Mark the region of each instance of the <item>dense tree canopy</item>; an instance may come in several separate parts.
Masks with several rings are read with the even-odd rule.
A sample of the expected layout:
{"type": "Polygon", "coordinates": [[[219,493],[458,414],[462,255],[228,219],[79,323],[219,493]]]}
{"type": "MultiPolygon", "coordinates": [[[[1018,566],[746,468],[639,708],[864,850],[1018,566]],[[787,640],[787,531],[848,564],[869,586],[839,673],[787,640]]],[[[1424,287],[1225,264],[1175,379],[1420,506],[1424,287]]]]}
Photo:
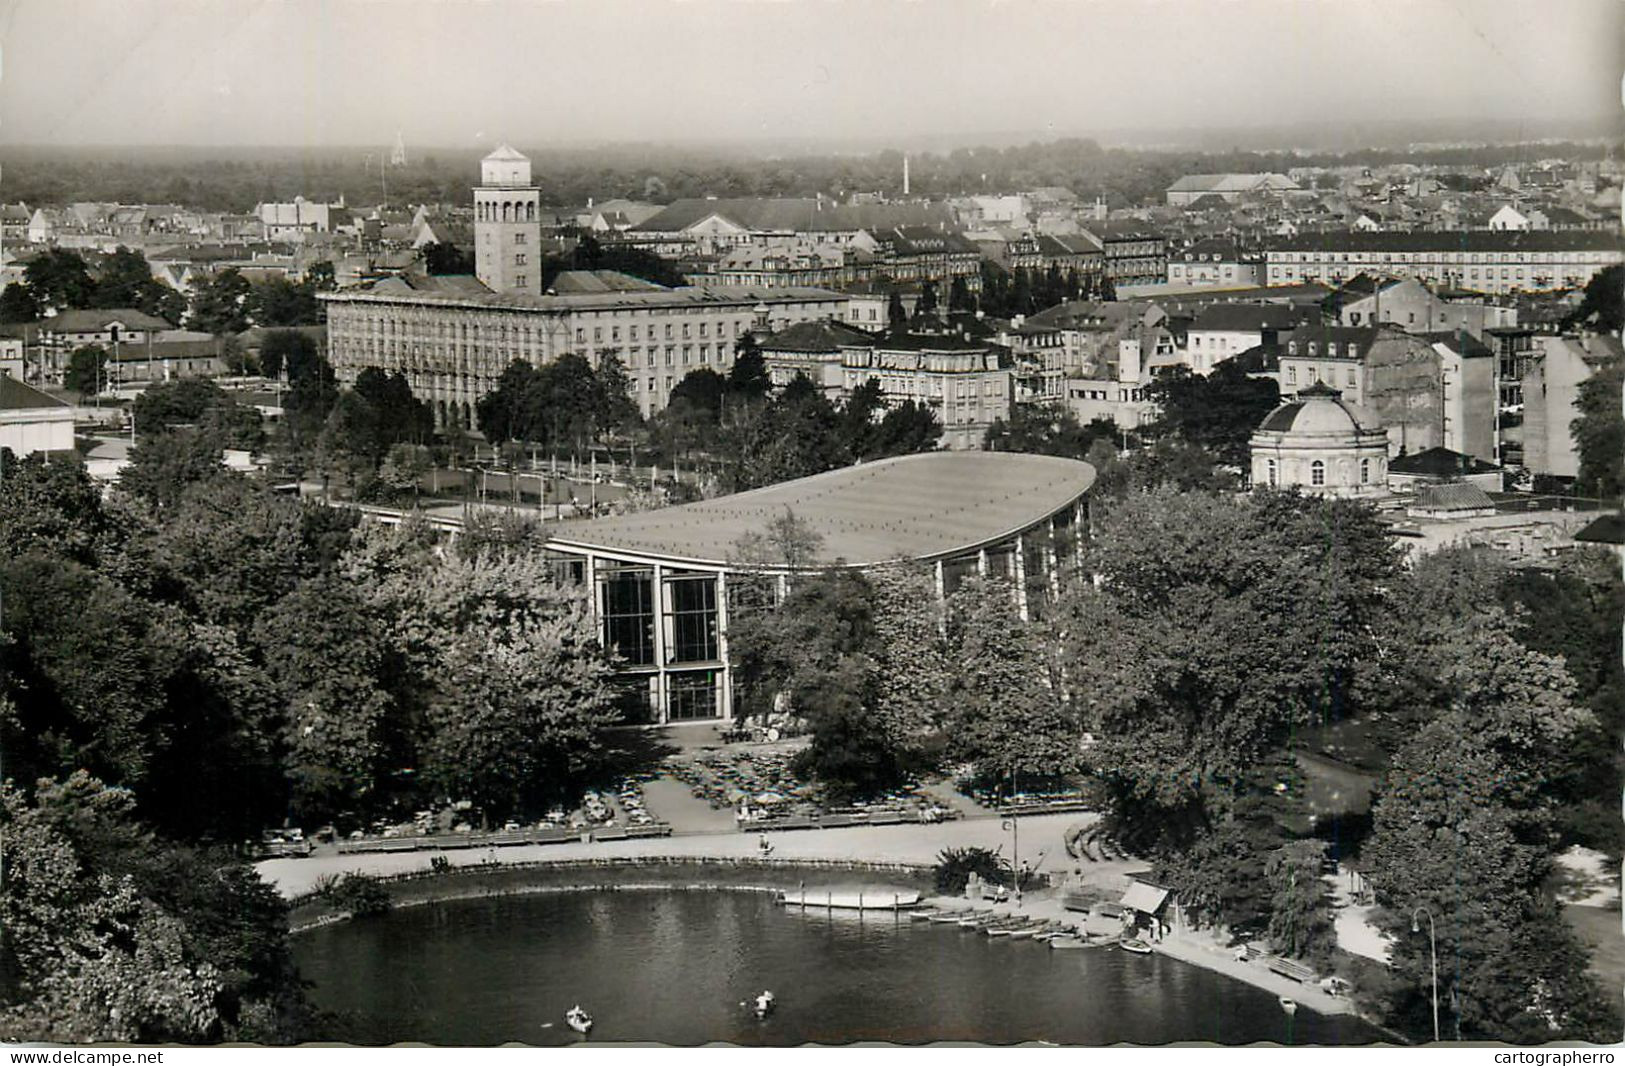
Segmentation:
{"type": "Polygon", "coordinates": [[[1279,388],[1271,377],[1250,377],[1235,360],[1225,360],[1207,376],[1193,374],[1183,365],[1154,379],[1147,389],[1147,395],[1158,407],[1158,418],[1151,428],[1152,434],[1166,434],[1210,451],[1219,461],[1242,469],[1248,466],[1249,440],[1266,415],[1279,404],[1279,388]]]}

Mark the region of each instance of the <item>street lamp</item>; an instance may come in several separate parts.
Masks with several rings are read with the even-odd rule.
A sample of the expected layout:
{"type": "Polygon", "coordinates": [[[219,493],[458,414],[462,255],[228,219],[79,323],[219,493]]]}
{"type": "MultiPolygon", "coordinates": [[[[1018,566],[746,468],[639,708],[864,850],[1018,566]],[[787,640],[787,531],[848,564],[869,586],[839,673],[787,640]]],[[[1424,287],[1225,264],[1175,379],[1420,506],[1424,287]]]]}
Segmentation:
{"type": "Polygon", "coordinates": [[[1413,911],[1412,922],[1412,933],[1420,933],[1419,916],[1424,914],[1428,917],[1429,926],[1431,961],[1433,1030],[1435,1043],[1440,1041],[1438,1010],[1437,957],[1435,928],[1433,914],[1425,907],[1418,907],[1413,911]]]}

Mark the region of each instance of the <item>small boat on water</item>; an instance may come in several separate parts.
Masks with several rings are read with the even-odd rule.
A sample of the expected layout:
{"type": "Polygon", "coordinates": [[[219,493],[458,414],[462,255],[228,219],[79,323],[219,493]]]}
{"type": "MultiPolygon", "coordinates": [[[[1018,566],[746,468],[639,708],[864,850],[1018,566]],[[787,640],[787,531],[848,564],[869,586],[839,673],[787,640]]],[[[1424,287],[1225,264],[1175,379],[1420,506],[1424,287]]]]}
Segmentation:
{"type": "Polygon", "coordinates": [[[1293,999],[1283,996],[1279,998],[1279,1003],[1283,1011],[1290,1016],[1295,1014],[1299,1005],[1293,999]]]}
{"type": "Polygon", "coordinates": [[[963,912],[953,911],[946,911],[927,915],[927,920],[934,924],[957,924],[962,920],[964,916],[963,912]]]}
{"type": "Polygon", "coordinates": [[[754,1012],[758,1018],[765,1018],[775,1009],[776,999],[771,991],[765,990],[755,998],[753,1005],[754,1012]]]}
{"type": "Polygon", "coordinates": [[[1152,950],[1149,944],[1138,938],[1128,938],[1121,941],[1119,945],[1124,951],[1137,954],[1150,954],[1152,950]]]}
{"type": "Polygon", "coordinates": [[[585,1034],[589,1033],[594,1024],[593,1018],[578,1004],[566,1012],[565,1019],[570,1028],[580,1033],[585,1034]]]}
{"type": "Polygon", "coordinates": [[[1048,943],[1050,948],[1054,950],[1066,950],[1081,949],[1089,946],[1088,942],[1083,938],[1075,936],[1066,936],[1062,935],[1051,939],[1048,943]]]}

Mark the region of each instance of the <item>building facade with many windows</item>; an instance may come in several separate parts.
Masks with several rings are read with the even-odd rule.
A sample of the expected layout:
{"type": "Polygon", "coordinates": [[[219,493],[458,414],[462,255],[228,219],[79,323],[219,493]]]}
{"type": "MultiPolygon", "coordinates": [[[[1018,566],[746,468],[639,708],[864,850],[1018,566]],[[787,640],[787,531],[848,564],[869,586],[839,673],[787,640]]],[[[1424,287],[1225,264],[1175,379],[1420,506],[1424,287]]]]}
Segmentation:
{"type": "Polygon", "coordinates": [[[540,366],[572,352],[597,366],[610,355],[620,359],[631,385],[631,396],[646,416],[665,407],[673,388],[691,370],[707,367],[725,374],[732,366],[737,340],[752,329],[781,329],[796,322],[845,317],[845,297],[836,292],[811,288],[691,287],[534,296],[485,292],[478,286],[414,283],[394,278],[369,290],[325,293],[329,355],[340,383],[351,384],[365,367],[404,373],[415,396],[431,404],[438,424],[471,426],[475,403],[494,388],[504,369],[518,358],[540,366]]]}
{"type": "Polygon", "coordinates": [[[880,460],[700,503],[558,526],[545,549],[563,580],[587,585],[604,645],[620,656],[624,714],[634,724],[732,720],[738,702],[728,640],[730,621],[774,606],[799,574],[833,566],[864,570],[900,565],[918,565],[932,572],[938,597],[951,595],[966,578],[977,573],[1005,579],[1022,617],[1043,617],[1080,576],[1082,538],[1088,525],[1087,494],[1096,476],[1093,466],[1070,458],[981,452],[927,453],[880,460]],[[803,569],[737,562],[735,545],[788,509],[822,539],[803,569]]]}
{"type": "Polygon", "coordinates": [[[1362,273],[1415,278],[1431,285],[1487,293],[1549,290],[1581,287],[1609,265],[1625,262],[1625,245],[1616,234],[1577,231],[1543,232],[1490,231],[1418,232],[1342,232],[1306,234],[1279,240],[1265,251],[1267,284],[1273,286],[1315,281],[1341,285],[1362,273]]]}

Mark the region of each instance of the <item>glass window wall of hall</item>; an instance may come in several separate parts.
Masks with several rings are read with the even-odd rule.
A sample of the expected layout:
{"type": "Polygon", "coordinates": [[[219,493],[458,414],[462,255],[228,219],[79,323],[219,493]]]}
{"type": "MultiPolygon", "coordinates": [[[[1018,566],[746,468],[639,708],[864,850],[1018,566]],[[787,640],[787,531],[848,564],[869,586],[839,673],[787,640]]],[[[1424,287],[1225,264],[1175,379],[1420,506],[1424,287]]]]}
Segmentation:
{"type": "Polygon", "coordinates": [[[631,566],[601,566],[597,567],[598,600],[602,622],[604,647],[613,649],[631,666],[652,666],[656,663],[655,632],[654,572],[652,568],[631,566]]]}
{"type": "Polygon", "coordinates": [[[720,670],[699,670],[668,673],[667,677],[668,721],[690,721],[717,718],[720,714],[718,699],[720,670]]]}
{"type": "Polygon", "coordinates": [[[713,573],[678,575],[666,579],[663,600],[666,654],[668,663],[714,662],[720,659],[718,632],[717,578],[713,573]]]}

